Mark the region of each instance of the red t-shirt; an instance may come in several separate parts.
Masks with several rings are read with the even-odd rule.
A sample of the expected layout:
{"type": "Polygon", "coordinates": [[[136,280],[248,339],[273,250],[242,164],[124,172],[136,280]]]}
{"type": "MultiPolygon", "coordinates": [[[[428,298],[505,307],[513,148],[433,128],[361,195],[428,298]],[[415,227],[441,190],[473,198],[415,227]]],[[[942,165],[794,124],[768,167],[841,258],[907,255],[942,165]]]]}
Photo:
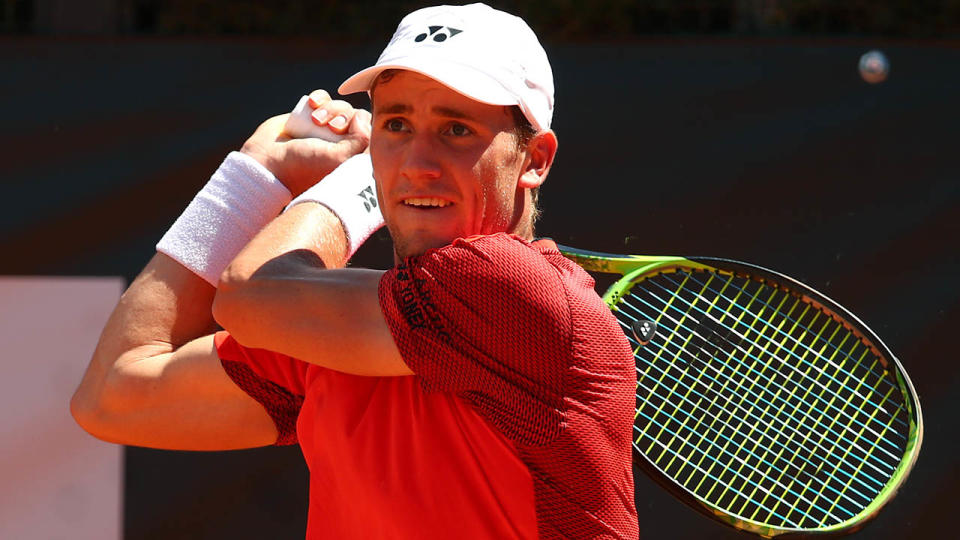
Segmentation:
{"type": "Polygon", "coordinates": [[[634,538],[638,536],[633,494],[630,441],[635,403],[635,370],[632,351],[612,315],[593,290],[593,280],[547,241],[529,243],[512,235],[500,234],[462,239],[408,260],[382,275],[379,292],[382,311],[405,362],[416,375],[409,377],[361,377],[340,373],[274,353],[242,347],[224,332],[214,340],[225,368],[238,385],[263,404],[278,425],[280,444],[299,442],[311,473],[307,538],[348,537],[415,538],[533,538],[634,538]]]}

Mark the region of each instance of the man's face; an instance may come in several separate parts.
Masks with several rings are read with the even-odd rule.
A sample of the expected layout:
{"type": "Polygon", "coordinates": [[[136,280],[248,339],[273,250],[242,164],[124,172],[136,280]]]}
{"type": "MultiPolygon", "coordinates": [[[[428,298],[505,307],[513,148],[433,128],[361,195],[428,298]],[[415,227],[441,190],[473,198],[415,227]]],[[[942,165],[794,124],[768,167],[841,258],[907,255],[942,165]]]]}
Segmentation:
{"type": "Polygon", "coordinates": [[[370,147],[381,209],[394,242],[396,254],[401,258],[422,253],[428,249],[448,244],[456,238],[515,230],[524,212],[524,191],[518,188],[518,180],[525,165],[525,154],[517,149],[513,119],[506,107],[483,104],[472,100],[427,77],[408,71],[398,71],[376,85],[373,107],[373,125],[370,147]]]}

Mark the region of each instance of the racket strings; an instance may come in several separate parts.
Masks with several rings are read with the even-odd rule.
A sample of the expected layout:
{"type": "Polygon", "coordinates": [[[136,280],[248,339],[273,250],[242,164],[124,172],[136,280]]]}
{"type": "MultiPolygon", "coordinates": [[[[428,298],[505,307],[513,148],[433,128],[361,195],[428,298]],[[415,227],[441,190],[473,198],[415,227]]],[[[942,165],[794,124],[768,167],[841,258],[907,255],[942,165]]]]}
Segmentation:
{"type": "MultiPolygon", "coordinates": [[[[814,339],[823,339],[824,330],[832,327],[832,331],[826,333],[832,341],[839,333],[842,338],[841,346],[853,336],[845,327],[828,316],[824,316],[819,310],[814,309],[811,324],[818,318],[823,322],[819,332],[814,333],[815,328],[795,323],[799,338],[792,335],[794,347],[788,346],[787,334],[780,331],[784,337],[779,342],[761,333],[757,334],[758,340],[775,343],[775,349],[786,353],[791,358],[779,358],[786,366],[800,374],[807,382],[819,387],[821,391],[813,397],[834,412],[850,418],[856,418],[821,396],[823,392],[829,391],[836,395],[848,392],[853,396],[868,399],[866,395],[858,396],[856,391],[829,373],[828,368],[840,369],[850,356],[849,351],[841,364],[837,364],[833,361],[835,354],[827,357],[823,346],[817,351],[802,342],[802,337],[814,335],[814,339]],[[840,388],[834,390],[829,387],[831,381],[839,384],[840,388]],[[825,365],[816,365],[811,361],[811,357],[816,360],[823,361],[825,365]],[[798,345],[804,350],[802,355],[794,350],[798,345]],[[828,380],[824,382],[819,381],[821,376],[826,376],[828,380]],[[799,365],[794,367],[792,360],[799,360],[799,365]],[[816,374],[816,378],[810,374],[811,367],[816,374]],[[807,367],[806,371],[801,371],[805,363],[807,367]]],[[[739,340],[754,348],[759,349],[757,340],[749,338],[752,328],[748,327],[741,332],[735,325],[727,326],[698,306],[691,304],[698,314],[709,321],[718,323],[722,329],[731,333],[739,340]]],[[[763,312],[770,304],[764,303],[759,312],[754,314],[754,320],[769,328],[774,328],[770,321],[783,314],[772,311],[763,312]]],[[[860,420],[854,419],[855,422],[875,436],[879,435],[877,429],[883,429],[884,423],[878,420],[876,426],[864,425],[860,420]]],[[[779,289],[758,285],[756,289],[769,291],[773,294],[778,293],[785,298],[790,297],[797,299],[779,289]]],[[[701,321],[691,317],[694,327],[690,330],[695,335],[701,331],[701,321]]],[[[889,415],[897,416],[904,407],[902,403],[891,411],[884,411],[889,415]]],[[[884,381],[885,371],[872,374],[876,381],[884,381]]],[[[751,356],[755,355],[752,350],[744,350],[740,344],[735,344],[735,348],[751,356]]],[[[739,306],[734,302],[730,307],[736,307],[746,314],[751,306],[739,306]]],[[[653,283],[667,293],[672,295],[672,291],[659,283],[653,283]]],[[[880,397],[879,406],[882,407],[886,400],[876,392],[869,392],[880,397]]],[[[861,342],[855,336],[851,342],[855,345],[861,342]]],[[[715,293],[715,291],[704,289],[701,294],[715,293]]],[[[901,427],[906,428],[908,424],[901,419],[901,427]]],[[[898,433],[905,441],[906,436],[898,433]]],[[[845,379],[849,380],[851,376],[847,374],[845,379]]],[[[834,353],[838,352],[840,348],[835,348],[834,353]]],[[[730,311],[723,311],[724,315],[730,311]]],[[[708,327],[707,332],[711,331],[708,327]]]]}
{"type": "MultiPolygon", "coordinates": [[[[685,405],[692,407],[694,411],[714,420],[706,429],[717,434],[718,437],[727,437],[719,430],[712,425],[717,422],[723,427],[736,431],[741,423],[746,422],[746,418],[740,420],[737,416],[731,416],[734,421],[741,420],[734,424],[720,418],[702,406],[700,402],[707,399],[710,394],[714,395],[714,399],[722,397],[726,400],[724,411],[731,404],[735,410],[729,411],[730,415],[741,414],[759,423],[779,420],[769,412],[769,403],[760,414],[771,418],[761,418],[755,410],[744,407],[741,403],[737,403],[712,389],[715,384],[727,384],[708,374],[709,384],[701,380],[699,376],[693,385],[687,385],[678,378],[668,372],[661,371],[652,364],[650,365],[664,377],[679,384],[686,392],[681,395],[675,389],[671,389],[685,405]],[[696,389],[696,382],[705,387],[701,390],[696,389]],[[693,399],[697,399],[697,403],[693,403],[693,399]]],[[[806,438],[796,429],[792,429],[788,437],[783,440],[779,440],[783,432],[772,435],[768,434],[770,423],[766,429],[760,433],[759,438],[754,438],[748,435],[749,442],[754,443],[754,448],[760,445],[774,447],[779,452],[787,451],[798,458],[807,465],[816,468],[816,464],[798,450],[804,449],[804,442],[798,443],[792,440],[799,434],[801,439],[806,438]]],[[[651,374],[643,374],[638,372],[638,388],[650,394],[656,393],[657,388],[644,384],[645,378],[651,374]]],[[[787,468],[782,469],[768,461],[763,461],[773,467],[775,471],[793,476],[799,474],[802,470],[787,468]]],[[[856,482],[869,489],[882,487],[882,482],[870,478],[876,485],[868,485],[862,478],[855,478],[856,482]]],[[[824,455],[834,457],[839,462],[839,456],[832,454],[831,450],[815,442],[824,455]]],[[[788,428],[795,428],[789,423],[790,417],[786,419],[788,428]]],[[[852,477],[848,472],[841,470],[840,473],[852,477]]],[[[758,456],[751,450],[747,451],[753,456],[758,456]]],[[[815,453],[807,449],[808,454],[815,453]]],[[[700,375],[706,374],[705,370],[700,375]]],[[[757,458],[762,460],[766,458],[757,458]]]]}
{"type": "MultiPolygon", "coordinates": [[[[852,342],[862,344],[858,338],[842,324],[818,310],[814,310],[815,316],[811,323],[818,318],[822,321],[822,328],[832,327],[833,331],[828,338],[823,336],[823,331],[818,332],[797,320],[792,319],[789,314],[773,308],[772,311],[760,318],[759,321],[769,327],[775,328],[770,321],[782,316],[795,324],[795,329],[800,337],[813,336],[815,342],[808,345],[802,344],[798,336],[778,328],[773,330],[787,341],[800,346],[809,353],[814,353],[818,359],[824,359],[827,365],[817,369],[821,375],[826,375],[829,380],[842,386],[849,391],[854,391],[825,370],[828,366],[837,370],[844,376],[858,380],[853,374],[843,370],[843,364],[836,364],[833,360],[836,353],[840,352],[841,347],[852,337],[852,342]],[[840,332],[843,338],[839,345],[832,339],[840,332]],[[813,351],[815,346],[820,346],[821,350],[813,351]],[[831,348],[834,354],[827,354],[831,348]]],[[[884,391],[896,388],[895,384],[887,378],[887,372],[883,370],[872,374],[885,386],[884,391]]],[[[809,361],[784,343],[780,345],[791,356],[809,364],[809,361]]],[[[777,288],[762,286],[758,282],[757,290],[780,291],[783,298],[793,296],[777,288]]],[[[676,288],[679,284],[669,274],[660,274],[676,288]]],[[[703,284],[695,274],[689,274],[692,283],[703,284]]],[[[723,298],[716,290],[708,287],[710,294],[718,294],[718,297],[723,298]]],[[[744,310],[745,306],[738,306],[735,301],[730,307],[744,310]]],[[[876,396],[882,398],[880,391],[872,391],[876,396]]],[[[904,420],[899,420],[905,429],[908,423],[904,420]]],[[[888,411],[888,414],[900,414],[896,411],[888,411]]],[[[667,292],[674,290],[661,286],[667,292]]],[[[772,308],[767,301],[765,308],[772,308]]],[[[701,314],[709,316],[701,310],[701,314]]],[[[734,331],[733,327],[726,330],[734,331]]]]}
{"type": "MultiPolygon", "coordinates": [[[[791,318],[790,314],[774,309],[776,315],[783,315],[790,321],[800,325],[798,329],[803,331],[808,335],[816,335],[819,341],[817,344],[822,346],[835,352],[839,352],[840,346],[835,343],[832,339],[824,339],[819,334],[815,334],[812,329],[791,318]]],[[[897,388],[897,385],[887,377],[887,373],[883,371],[875,374],[886,388],[882,390],[888,390],[892,388],[897,388]]],[[[835,325],[835,331],[848,330],[845,334],[845,339],[851,337],[856,341],[860,341],[854,334],[841,323],[830,317],[835,325]]],[[[798,342],[796,336],[779,329],[775,331],[789,341],[798,342]]],[[[852,376],[853,374],[842,369],[842,365],[839,366],[833,365],[841,374],[848,376],[852,376]]],[[[702,284],[695,274],[688,274],[692,283],[702,284]]],[[[675,286],[677,284],[676,280],[671,279],[669,274],[663,274],[664,278],[671,281],[675,286]]],[[[826,357],[826,351],[821,351],[821,356],[826,357]]],[[[828,375],[835,383],[839,381],[828,375]]],[[[832,365],[832,355],[828,361],[832,365]]],[[[824,324],[828,324],[831,322],[826,320],[824,324]]],[[[710,292],[717,293],[712,288],[710,292]]],[[[902,421],[905,428],[906,422],[902,421]]],[[[853,380],[859,380],[855,376],[853,380]]],[[[768,304],[767,307],[773,307],[768,304]]]]}
{"type": "Polygon", "coordinates": [[[901,422],[902,396],[885,376],[880,360],[855,336],[834,319],[784,291],[749,280],[710,274],[701,279],[679,272],[673,277],[648,278],[618,305],[618,316],[628,336],[632,320],[647,319],[658,322],[657,343],[638,348],[638,407],[634,445],[658,467],[693,494],[736,515],[793,528],[834,523],[855,515],[875,497],[895,469],[903,450],[897,423],[901,422]],[[727,333],[716,339],[717,330],[727,333]],[[705,329],[704,320],[714,325],[705,329]]]}
{"type": "MultiPolygon", "coordinates": [[[[757,461],[756,471],[761,465],[766,467],[764,475],[769,476],[774,473],[778,473],[772,484],[776,487],[789,491],[806,501],[815,506],[815,501],[808,499],[793,489],[793,485],[788,486],[783,484],[784,478],[796,481],[804,472],[803,468],[808,466],[816,468],[817,466],[796,449],[796,444],[791,440],[798,432],[794,431],[783,441],[779,440],[782,432],[772,437],[768,432],[772,424],[766,424],[767,428],[760,432],[759,439],[753,437],[750,432],[744,435],[744,443],[753,443],[752,447],[736,446],[738,452],[742,450],[747,453],[747,458],[742,458],[738,455],[727,450],[727,443],[735,442],[737,431],[741,426],[732,424],[701,405],[704,400],[710,392],[711,385],[717,381],[713,380],[707,385],[704,392],[699,392],[694,388],[688,387],[688,394],[681,397],[682,401],[696,412],[704,413],[698,417],[697,426],[688,429],[690,433],[685,435],[682,431],[687,422],[683,422],[677,432],[670,431],[665,424],[650,416],[642,410],[637,414],[662,429],[658,436],[666,429],[671,435],[687,440],[692,436],[698,439],[704,436],[703,429],[699,427],[705,417],[712,421],[705,429],[713,434],[713,438],[702,439],[720,453],[726,455],[744,465],[749,465],[746,459],[753,458],[757,461]],[[777,459],[770,460],[768,456],[758,452],[758,447],[765,444],[779,447],[774,455],[776,459],[782,456],[784,451],[793,456],[785,466],[777,459]],[[807,464],[801,466],[792,461],[798,457],[807,464]],[[686,397],[690,393],[696,394],[697,403],[686,397]],[[727,434],[723,428],[727,428],[733,432],[733,436],[727,434]],[[762,441],[762,439],[767,437],[768,441],[762,441]],[[715,426],[719,422],[720,428],[715,426]],[[722,447],[719,443],[725,443],[722,447]]],[[[827,484],[826,488],[855,505],[863,504],[853,499],[848,495],[827,484]]],[[[752,483],[754,489],[749,495],[739,494],[745,496],[745,502],[755,494],[757,488],[765,487],[753,480],[752,475],[744,479],[752,483]]],[[[873,486],[866,485],[861,479],[853,476],[845,471],[838,471],[869,490],[874,491],[873,486]]],[[[651,455],[651,446],[661,444],[658,437],[650,437],[650,445],[644,449],[644,454],[651,455]]],[[[869,501],[871,497],[850,486],[850,491],[869,501]]],[[[654,389],[642,384],[638,384],[639,388],[652,393],[654,389]]],[[[815,488],[808,485],[803,489],[810,490],[814,496],[819,496],[819,492],[811,491],[815,488]]],[[[689,411],[684,411],[684,419],[696,416],[689,411]]],[[[703,459],[710,457],[708,453],[704,453],[700,461],[693,466],[699,466],[703,459]]],[[[686,487],[690,484],[690,475],[682,482],[686,487]]],[[[848,517],[854,515],[844,508],[840,508],[848,517]]],[[[642,432],[635,438],[638,442],[645,436],[642,432]]],[[[754,412],[743,410],[749,416],[755,416],[754,412]]],[[[667,416],[677,416],[668,410],[667,416]]],[[[720,460],[711,460],[712,464],[720,463],[720,460]]],[[[704,450],[697,444],[696,451],[704,450]]],[[[665,468],[669,469],[671,463],[666,463],[665,468]]],[[[716,393],[714,400],[722,394],[716,393]]],[[[635,432],[642,431],[635,426],[635,432]]],[[[737,404],[733,405],[737,408],[743,409],[737,404]]],[[[733,404],[731,400],[727,399],[728,404],[733,404]]],[[[704,471],[700,471],[708,474],[713,471],[704,471]]],[[[764,491],[770,496],[770,490],[764,491]]],[[[669,378],[677,380],[668,374],[669,378]]]]}
{"type": "MultiPolygon", "coordinates": [[[[817,420],[816,424],[812,426],[800,426],[804,429],[815,429],[819,428],[819,431],[827,430],[832,434],[840,438],[840,440],[847,441],[845,435],[836,431],[833,427],[823,422],[823,414],[817,420]]],[[[745,375],[755,377],[758,375],[762,376],[758,380],[766,380],[768,384],[778,388],[778,390],[784,390],[784,384],[770,379],[766,377],[764,372],[759,372],[755,369],[751,368],[752,373],[748,373],[745,375]]],[[[751,387],[746,390],[759,400],[769,405],[777,405],[769,402],[764,395],[759,394],[751,387]]],[[[724,376],[728,379],[725,384],[730,384],[737,385],[746,380],[750,380],[749,378],[739,379],[735,382],[728,376],[724,376]]],[[[774,396],[775,401],[783,401],[778,391],[774,396]]],[[[664,345],[665,349],[673,346],[668,338],[664,345]]],[[[787,385],[796,385],[788,380],[784,382],[787,385]]],[[[666,316],[675,323],[679,322],[668,315],[666,316]]],[[[676,345],[678,352],[683,350],[680,345],[676,345]]],[[[797,405],[795,402],[792,409],[796,409],[797,405]]],[[[773,360],[774,356],[770,356],[768,360],[773,360]]],[[[888,472],[890,472],[894,469],[890,466],[888,472]]],[[[764,366],[764,371],[770,366],[764,366]]],[[[826,450],[821,445],[820,450],[826,450]]],[[[883,470],[878,472],[885,474],[883,470]]]]}
{"type": "MultiPolygon", "coordinates": [[[[748,452],[753,456],[759,461],[763,461],[763,465],[756,465],[759,466],[766,466],[768,470],[772,469],[772,470],[781,472],[777,480],[778,481],[782,478],[784,474],[790,475],[790,473],[783,469],[772,464],[768,461],[761,458],[757,457],[757,454],[753,452],[748,452]]],[[[732,488],[734,492],[745,497],[752,497],[756,492],[757,488],[764,487],[754,481],[751,474],[751,477],[744,478],[741,476],[744,480],[749,481],[753,487],[753,490],[748,494],[736,491],[736,488],[732,488]]],[[[710,469],[705,471],[701,468],[700,472],[705,472],[708,474],[712,473],[716,463],[712,463],[710,469]]],[[[718,447],[715,441],[717,441],[717,438],[715,438],[710,442],[714,447],[718,447]]],[[[813,507],[817,504],[809,499],[805,499],[805,501],[810,503],[813,507]]],[[[722,438],[726,439],[728,443],[731,439],[731,438],[724,435],[722,438]]],[[[742,450],[742,445],[736,448],[738,453],[742,450]]],[[[770,491],[766,491],[767,495],[763,496],[765,500],[770,494],[770,491]]],[[[726,443],[722,448],[722,450],[726,450],[727,446],[726,443]]],[[[731,488],[730,484],[724,484],[728,489],[731,488]]],[[[741,470],[744,465],[741,461],[741,465],[738,471],[741,470]]],[[[783,484],[778,484],[780,488],[784,488],[783,484]]],[[[685,483],[689,486],[689,478],[685,483]]],[[[721,432],[715,432],[721,435],[723,435],[721,432]]],[[[766,508],[768,511],[774,509],[766,508]]],[[[791,460],[790,464],[795,465],[791,460]]],[[[716,421],[716,417],[714,417],[714,422],[716,421]]],[[[673,434],[678,435],[677,433],[673,432],[673,434]]],[[[725,423],[728,427],[730,425],[725,423]]],[[[702,457],[700,461],[702,464],[702,457]]],[[[756,446],[757,441],[755,441],[756,446]]],[[[660,424],[661,426],[664,424],[660,424]]],[[[707,495],[709,496],[709,492],[707,495]]]]}
{"type": "MultiPolygon", "coordinates": [[[[825,387],[823,388],[821,388],[820,396],[821,394],[822,396],[822,391],[826,389],[825,387]]],[[[814,380],[814,382],[819,382],[815,380],[814,380]]],[[[859,424],[863,425],[862,422],[859,424]]],[[[851,416],[847,415],[849,419],[849,417],[851,416]]],[[[822,375],[822,372],[819,374],[822,375]]],[[[839,328],[839,326],[836,327],[839,328]]],[[[780,344],[781,346],[783,345],[781,344],[780,344]]],[[[819,375],[818,376],[819,378],[819,375]]]]}
{"type": "MultiPolygon", "coordinates": [[[[684,421],[677,430],[672,430],[663,422],[641,410],[640,415],[660,429],[644,452],[648,455],[653,455],[650,448],[656,444],[662,448],[660,455],[655,457],[657,462],[667,450],[672,453],[672,459],[663,467],[668,470],[676,459],[687,460],[688,457],[672,448],[672,440],[665,444],[660,440],[664,431],[674,439],[680,439],[686,444],[693,446],[693,450],[701,453],[701,458],[692,467],[683,482],[685,486],[689,485],[694,473],[698,472],[720,483],[723,487],[747,501],[752,500],[758,489],[768,496],[774,493],[773,487],[788,492],[816,507],[817,503],[806,495],[783,483],[783,476],[793,480],[800,470],[788,471],[778,463],[755,451],[761,442],[747,434],[742,437],[737,436],[739,426],[734,426],[700,405],[705,396],[701,393],[696,401],[683,400],[694,409],[705,413],[698,417],[692,414],[684,414],[684,421]],[[734,486],[732,482],[724,481],[716,477],[713,470],[722,460],[713,458],[700,447],[704,441],[728,460],[741,464],[735,469],[734,474],[749,490],[752,485],[751,493],[745,493],[734,486]],[[763,476],[755,477],[755,471],[760,466],[765,466],[768,473],[772,471],[780,474],[768,485],[762,484],[763,476]],[[706,430],[712,433],[699,444],[694,445],[688,442],[692,435],[699,439],[703,434],[703,428],[699,427],[705,418],[711,421],[706,430]],[[698,419],[691,428],[686,425],[694,416],[698,419]],[[708,462],[709,468],[704,470],[703,460],[710,458],[708,462]],[[757,465],[750,465],[750,457],[757,461],[757,465]],[[723,428],[728,428],[733,435],[729,435],[723,428]],[[746,452],[745,456],[740,456],[741,451],[746,452]],[[744,443],[753,442],[752,447],[744,443]],[[732,443],[733,450],[728,449],[732,443]],[[721,427],[716,427],[718,421],[721,427]],[[746,473],[742,470],[747,467],[746,473]]],[[[757,505],[775,515],[777,509],[764,506],[764,500],[757,505]]],[[[668,410],[665,416],[677,417],[668,410]]],[[[826,514],[830,511],[820,506],[820,510],[826,514]]],[[[840,510],[852,516],[844,507],[840,510]]],[[[849,499],[845,494],[837,492],[837,494],[849,499]]]]}
{"type": "MultiPolygon", "coordinates": [[[[700,406],[699,401],[702,401],[706,396],[692,387],[688,387],[688,393],[680,397],[683,401],[692,406],[694,410],[698,410],[704,414],[701,419],[705,416],[711,418],[712,422],[706,428],[714,434],[714,439],[704,439],[717,448],[721,454],[726,454],[731,458],[741,463],[740,467],[737,470],[738,473],[748,463],[737,455],[727,450],[727,445],[731,442],[736,442],[721,429],[717,429],[714,425],[719,421],[722,427],[729,428],[735,432],[740,426],[734,426],[700,406]],[[685,396],[692,392],[698,396],[698,403],[694,403],[685,396]],[[717,441],[727,443],[720,447],[717,441]]],[[[743,450],[747,452],[748,457],[752,457],[767,467],[768,471],[771,470],[780,473],[780,477],[775,480],[774,484],[781,489],[792,490],[780,482],[780,478],[785,474],[789,478],[801,471],[794,469],[794,472],[790,472],[774,463],[753,451],[761,444],[761,441],[754,439],[747,433],[746,438],[743,442],[753,442],[752,448],[745,448],[742,444],[738,446],[738,451],[743,450]]],[[[743,479],[753,484],[754,488],[750,495],[746,495],[738,492],[738,494],[748,498],[755,494],[757,489],[763,487],[752,479],[753,473],[750,477],[744,477],[743,479]]],[[[651,418],[645,414],[641,410],[640,414],[661,428],[661,433],[665,425],[657,421],[656,418],[651,418]]],[[[772,438],[771,443],[781,445],[785,450],[786,446],[781,442],[772,438]]],[[[742,412],[752,415],[751,411],[744,409],[735,403],[734,406],[740,408],[742,412]]],[[[653,391],[655,390],[640,383],[640,387],[648,391],[653,391]]],[[[805,497],[794,490],[793,493],[802,499],[805,497]]],[[[672,435],[683,437],[682,433],[671,432],[672,435]]],[[[710,386],[717,382],[715,378],[710,382],[710,386]]],[[[665,373],[671,379],[677,381],[679,380],[665,373]]],[[[761,435],[769,437],[765,430],[761,435]]],[[[736,490],[727,484],[724,484],[727,488],[736,490]]],[[[809,464],[811,463],[805,458],[800,458],[809,464]]],[[[710,388],[708,385],[705,393],[709,393],[710,388]]],[[[648,447],[645,453],[650,454],[650,448],[648,447]]],[[[812,500],[806,499],[812,505],[814,504],[812,500]]],[[[687,418],[692,417],[692,414],[686,414],[687,418]]],[[[836,494],[849,498],[839,492],[836,494]]],[[[794,455],[799,455],[799,453],[794,452],[794,455]]],[[[718,461],[713,461],[714,466],[718,461]]],[[[676,391],[675,387],[670,391],[676,391]]],[[[728,403],[734,403],[728,399],[728,403]]],[[[713,471],[702,471],[708,473],[713,471]]],[[[765,493],[770,493],[766,489],[765,493]]],[[[643,377],[639,378],[642,382],[643,377]]],[[[665,465],[669,468],[670,464],[665,465]]],[[[715,395],[720,397],[720,394],[715,395]]],[[[791,434],[790,438],[794,437],[791,434]]]]}

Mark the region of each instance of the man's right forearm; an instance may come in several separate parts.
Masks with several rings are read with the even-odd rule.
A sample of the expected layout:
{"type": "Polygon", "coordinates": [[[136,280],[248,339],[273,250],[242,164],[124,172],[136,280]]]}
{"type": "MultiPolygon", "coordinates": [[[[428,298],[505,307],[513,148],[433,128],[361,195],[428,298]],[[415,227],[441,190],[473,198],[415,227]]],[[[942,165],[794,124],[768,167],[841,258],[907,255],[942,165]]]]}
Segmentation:
{"type": "Polygon", "coordinates": [[[210,311],[216,289],[200,277],[166,255],[157,253],[123,295],[106,324],[84,377],[71,402],[71,410],[79,422],[86,427],[95,423],[97,414],[126,408],[142,390],[123,377],[122,369],[126,363],[171,352],[192,339],[210,333],[217,328],[210,311]]]}
{"type": "Polygon", "coordinates": [[[72,402],[73,414],[84,427],[97,425],[98,416],[138,406],[135,402],[148,394],[146,386],[156,385],[152,376],[126,376],[136,370],[124,370],[125,366],[140,360],[174,352],[189,341],[209,333],[216,328],[211,312],[217,279],[225,266],[261,228],[280,212],[289,199],[289,192],[269,171],[247,156],[233,151],[159,242],[157,254],[123,295],[105,327],[87,372],[72,402]]]}

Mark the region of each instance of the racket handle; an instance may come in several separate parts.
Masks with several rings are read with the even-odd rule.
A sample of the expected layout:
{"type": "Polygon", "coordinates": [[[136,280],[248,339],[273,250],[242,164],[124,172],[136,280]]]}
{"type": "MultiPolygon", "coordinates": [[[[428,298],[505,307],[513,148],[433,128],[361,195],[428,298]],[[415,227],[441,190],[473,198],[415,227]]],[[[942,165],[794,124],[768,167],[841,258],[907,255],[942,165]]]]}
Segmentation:
{"type": "Polygon", "coordinates": [[[286,134],[293,138],[317,138],[331,142],[338,142],[346,138],[347,136],[335,133],[326,126],[319,126],[314,123],[312,119],[312,115],[313,109],[308,105],[309,96],[303,95],[291,113],[284,127],[286,134]]]}

